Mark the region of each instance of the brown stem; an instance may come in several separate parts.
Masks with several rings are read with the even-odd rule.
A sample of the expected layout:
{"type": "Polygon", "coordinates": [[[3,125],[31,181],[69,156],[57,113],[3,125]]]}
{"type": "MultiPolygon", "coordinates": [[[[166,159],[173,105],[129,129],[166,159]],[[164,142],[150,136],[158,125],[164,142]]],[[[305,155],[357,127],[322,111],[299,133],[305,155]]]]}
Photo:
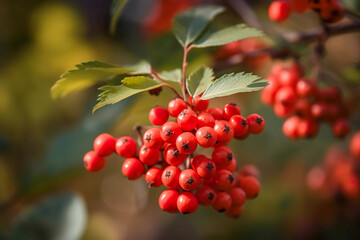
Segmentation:
{"type": "Polygon", "coordinates": [[[151,73],[154,78],[164,84],[164,86],[172,90],[177,96],[177,97],[181,98],[180,94],[176,91],[176,89],[169,84],[165,82],[166,81],[162,79],[158,73],[159,72],[157,72],[153,69],[151,69],[151,73]]]}
{"type": "Polygon", "coordinates": [[[184,51],[182,67],[182,78],[180,84],[181,90],[182,88],[182,93],[184,101],[187,102],[186,85],[186,73],[187,61],[187,57],[189,52],[192,48],[192,46],[188,46],[190,47],[184,47],[184,51]]]}
{"type": "Polygon", "coordinates": [[[143,145],[142,131],[143,127],[144,126],[138,125],[137,124],[134,128],[134,129],[138,134],[138,136],[137,143],[139,147],[143,145]]]}

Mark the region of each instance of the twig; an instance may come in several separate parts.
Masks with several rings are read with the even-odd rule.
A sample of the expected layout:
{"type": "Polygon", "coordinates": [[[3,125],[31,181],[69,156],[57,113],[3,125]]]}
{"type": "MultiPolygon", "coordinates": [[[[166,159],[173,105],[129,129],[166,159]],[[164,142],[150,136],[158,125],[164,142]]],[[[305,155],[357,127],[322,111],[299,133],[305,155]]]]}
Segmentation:
{"type": "Polygon", "coordinates": [[[177,96],[177,97],[181,98],[180,94],[176,91],[176,89],[169,84],[164,81],[166,80],[163,80],[157,72],[153,69],[151,69],[151,73],[153,77],[159,81],[164,84],[164,86],[172,90],[177,96]]]}
{"type": "Polygon", "coordinates": [[[183,97],[185,102],[187,102],[186,87],[186,73],[187,61],[187,57],[189,52],[192,48],[192,46],[188,47],[185,47],[184,45],[184,51],[182,67],[182,78],[180,84],[180,85],[182,92],[183,97]]]}
{"type": "Polygon", "coordinates": [[[144,143],[143,144],[142,131],[143,127],[140,125],[136,125],[134,128],[134,129],[138,134],[137,142],[138,146],[142,146],[144,143]]]}

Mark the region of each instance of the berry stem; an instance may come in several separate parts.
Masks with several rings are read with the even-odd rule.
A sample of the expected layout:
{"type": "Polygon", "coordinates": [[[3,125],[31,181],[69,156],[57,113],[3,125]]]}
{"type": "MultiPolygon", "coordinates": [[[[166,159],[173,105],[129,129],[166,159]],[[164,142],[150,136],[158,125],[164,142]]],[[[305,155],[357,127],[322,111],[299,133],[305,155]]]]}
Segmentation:
{"type": "Polygon", "coordinates": [[[181,98],[181,96],[176,90],[176,89],[167,83],[166,83],[164,79],[163,79],[159,76],[158,72],[157,72],[153,69],[151,69],[151,75],[157,80],[164,84],[164,86],[172,90],[177,96],[177,97],[181,98]]]}
{"type": "Polygon", "coordinates": [[[134,129],[138,134],[137,142],[138,146],[142,146],[144,143],[143,144],[142,131],[143,127],[140,125],[136,125],[134,129]]]}
{"type": "Polygon", "coordinates": [[[187,56],[189,52],[192,48],[192,46],[186,47],[185,45],[184,50],[183,60],[182,67],[182,79],[180,83],[180,86],[182,90],[182,93],[184,101],[187,102],[186,85],[186,74],[187,60],[187,56]]]}

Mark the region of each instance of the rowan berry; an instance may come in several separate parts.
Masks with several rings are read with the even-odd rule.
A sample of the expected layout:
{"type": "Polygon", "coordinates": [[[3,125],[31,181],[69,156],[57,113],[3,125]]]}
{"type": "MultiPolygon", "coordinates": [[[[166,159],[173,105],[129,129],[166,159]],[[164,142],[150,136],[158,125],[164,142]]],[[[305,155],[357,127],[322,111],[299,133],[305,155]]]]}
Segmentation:
{"type": "Polygon", "coordinates": [[[83,162],[85,167],[87,171],[94,172],[101,171],[99,170],[103,169],[106,163],[106,161],[105,157],[100,156],[94,151],[89,151],[84,155],[83,162]]]}
{"type": "Polygon", "coordinates": [[[193,96],[189,96],[189,102],[191,106],[192,106],[195,111],[203,111],[207,109],[209,105],[209,100],[200,100],[201,96],[202,95],[199,95],[194,98],[191,97],[193,96]]]}
{"type": "Polygon", "coordinates": [[[347,119],[343,118],[339,118],[341,119],[337,119],[332,125],[332,129],[334,136],[339,137],[337,138],[342,138],[346,136],[349,133],[350,129],[350,125],[347,119]]]}
{"type": "Polygon", "coordinates": [[[265,120],[258,114],[252,114],[248,116],[247,119],[249,126],[249,132],[253,134],[258,134],[262,132],[264,130],[265,126],[265,120]]]}
{"type": "Polygon", "coordinates": [[[215,120],[212,114],[206,112],[202,112],[198,115],[197,128],[198,129],[204,127],[209,127],[213,128],[215,124],[215,120]]]}
{"type": "Polygon", "coordinates": [[[152,108],[149,113],[149,118],[150,122],[154,125],[156,125],[160,126],[166,122],[168,121],[169,115],[168,111],[164,108],[159,106],[152,108]]]}
{"type": "Polygon", "coordinates": [[[358,130],[352,137],[350,141],[349,148],[350,152],[353,157],[358,158],[360,159],[360,133],[358,130]]]}
{"type": "Polygon", "coordinates": [[[280,103],[281,103],[286,106],[293,105],[297,99],[297,96],[293,88],[288,86],[284,86],[286,87],[281,87],[277,92],[275,98],[275,102],[280,103]]]}
{"type": "Polygon", "coordinates": [[[196,127],[197,123],[197,116],[195,112],[189,109],[185,109],[178,115],[177,120],[177,122],[184,131],[190,131],[194,129],[196,127]]]}
{"type": "Polygon", "coordinates": [[[282,127],[282,132],[283,130],[284,135],[291,139],[296,139],[299,137],[298,132],[298,127],[301,120],[298,116],[293,116],[287,119],[286,119],[282,127]]]}
{"type": "Polygon", "coordinates": [[[255,177],[251,176],[248,176],[241,178],[239,182],[239,187],[245,191],[247,198],[256,198],[260,190],[260,186],[259,182],[255,177]]]}
{"type": "Polygon", "coordinates": [[[177,203],[177,207],[180,212],[184,214],[188,214],[192,213],[196,211],[198,207],[198,201],[194,194],[190,192],[184,192],[178,196],[177,203]]]}
{"type": "Polygon", "coordinates": [[[205,159],[205,160],[207,159],[211,160],[210,159],[206,157],[207,156],[200,154],[195,155],[192,159],[191,157],[191,166],[194,170],[198,167],[197,166],[200,162],[201,161],[205,159]]]}
{"type": "Polygon", "coordinates": [[[215,121],[214,130],[217,135],[217,141],[222,143],[227,142],[229,142],[234,136],[234,130],[233,128],[228,121],[224,120],[217,120],[215,121]]]}
{"type": "Polygon", "coordinates": [[[210,178],[214,176],[216,172],[216,166],[214,162],[210,159],[206,158],[207,159],[203,159],[197,164],[196,168],[196,172],[198,173],[201,178],[206,179],[210,178]]]}
{"type": "Polygon", "coordinates": [[[279,21],[279,22],[287,20],[290,15],[291,11],[290,4],[284,1],[275,1],[270,4],[268,11],[269,18],[274,21],[279,21]]]}
{"type": "Polygon", "coordinates": [[[234,131],[234,136],[241,136],[245,135],[248,131],[249,126],[247,121],[245,117],[239,115],[235,115],[231,117],[229,121],[230,125],[233,127],[234,131]]]}
{"type": "Polygon", "coordinates": [[[298,99],[295,104],[295,111],[297,115],[303,118],[312,118],[311,108],[312,106],[310,102],[308,100],[304,99],[298,99]]]}
{"type": "Polygon", "coordinates": [[[281,103],[275,103],[274,107],[274,111],[275,115],[279,117],[280,118],[285,118],[292,114],[294,112],[295,108],[295,106],[293,105],[288,105],[288,106],[281,103]]]}
{"type": "Polygon", "coordinates": [[[248,165],[244,165],[239,172],[239,176],[243,177],[246,176],[253,176],[258,179],[260,176],[260,172],[258,168],[254,165],[250,164],[246,164],[248,165]]]}
{"type": "Polygon", "coordinates": [[[216,143],[217,139],[217,134],[212,127],[203,127],[199,129],[198,129],[196,133],[196,138],[199,145],[205,148],[207,148],[211,147],[216,143]]]}
{"type": "Polygon", "coordinates": [[[137,145],[134,139],[130,137],[126,136],[122,137],[119,137],[121,138],[117,139],[115,147],[116,153],[122,157],[127,158],[129,158],[135,156],[137,151],[137,145]]]}
{"type": "Polygon", "coordinates": [[[185,109],[187,109],[187,105],[185,101],[179,98],[174,98],[176,99],[171,100],[168,105],[167,110],[169,114],[173,117],[177,118],[180,113],[185,109]]]}
{"type": "Polygon", "coordinates": [[[280,87],[280,86],[277,79],[274,75],[271,75],[265,78],[269,81],[269,85],[265,87],[262,91],[261,96],[262,102],[267,105],[272,105],[275,103],[275,99],[276,93],[280,87]]]}
{"type": "Polygon", "coordinates": [[[218,168],[221,169],[225,169],[233,173],[234,173],[237,167],[237,162],[235,158],[233,157],[229,164],[225,167],[223,168],[218,168]]]}
{"type": "Polygon", "coordinates": [[[162,148],[164,144],[164,140],[161,137],[159,128],[150,128],[144,133],[143,137],[143,141],[145,146],[152,149],[158,149],[162,148]]]}
{"type": "Polygon", "coordinates": [[[223,212],[227,211],[231,207],[232,203],[232,200],[230,195],[226,192],[217,192],[215,200],[212,206],[216,211],[223,212]]]}
{"type": "Polygon", "coordinates": [[[299,13],[303,13],[309,9],[309,5],[308,1],[300,0],[291,0],[290,3],[291,8],[294,12],[299,13]]]}
{"type": "Polygon", "coordinates": [[[229,195],[231,196],[232,202],[232,207],[240,206],[244,204],[246,200],[247,197],[245,191],[237,186],[229,191],[229,195]]]}
{"type": "Polygon", "coordinates": [[[167,212],[173,213],[177,213],[179,211],[177,205],[177,200],[179,196],[179,194],[177,190],[173,189],[168,189],[164,191],[163,191],[160,196],[159,199],[159,205],[161,209],[167,212]]]}
{"type": "Polygon", "coordinates": [[[200,185],[201,181],[200,177],[198,173],[192,169],[186,169],[182,171],[179,177],[179,183],[183,190],[190,191],[194,190],[200,185]]]}
{"type": "Polygon", "coordinates": [[[314,119],[318,120],[322,120],[326,119],[327,115],[327,107],[325,103],[323,102],[318,101],[318,102],[313,103],[311,107],[311,114],[314,119]]]}
{"type": "Polygon", "coordinates": [[[279,75],[279,81],[280,85],[284,86],[295,87],[300,77],[300,73],[298,67],[297,69],[295,64],[295,67],[290,68],[286,68],[282,69],[279,75]]]}
{"type": "Polygon", "coordinates": [[[140,148],[139,153],[139,158],[141,162],[145,164],[150,166],[156,164],[158,161],[160,157],[160,151],[157,149],[153,149],[149,148],[144,145],[140,148]]]}
{"type": "Polygon", "coordinates": [[[170,145],[165,149],[164,153],[164,157],[166,162],[170,165],[177,166],[181,164],[185,161],[186,157],[186,154],[184,154],[180,153],[178,149],[177,149],[175,145],[170,145]]]}
{"type": "Polygon", "coordinates": [[[301,79],[297,82],[296,87],[296,91],[297,95],[304,97],[310,97],[314,95],[316,90],[316,87],[312,81],[305,79],[301,79]]]}
{"type": "Polygon", "coordinates": [[[301,119],[299,123],[298,124],[298,128],[297,133],[299,137],[303,138],[312,136],[315,128],[316,128],[317,123],[310,119],[301,119]]]}
{"type": "Polygon", "coordinates": [[[174,166],[171,166],[167,167],[163,170],[161,178],[163,185],[169,188],[177,188],[179,185],[179,179],[181,171],[178,167],[174,166]]]}
{"type": "Polygon", "coordinates": [[[215,190],[220,191],[228,191],[234,187],[235,185],[235,179],[233,175],[230,171],[223,169],[216,171],[214,178],[214,184],[213,186],[215,190]]]}
{"type": "Polygon", "coordinates": [[[93,146],[96,153],[102,156],[107,156],[115,152],[115,139],[111,135],[107,133],[103,133],[96,137],[96,138],[94,141],[94,142],[93,146]]]}
{"type": "Polygon", "coordinates": [[[194,153],[197,147],[197,140],[195,136],[191,133],[189,132],[185,132],[181,134],[180,134],[177,139],[176,142],[176,146],[180,153],[189,154],[194,153]]]}
{"type": "Polygon", "coordinates": [[[148,187],[158,187],[162,185],[162,181],[161,178],[163,170],[161,168],[155,167],[151,167],[145,174],[145,180],[148,185],[148,187]]]}
{"type": "Polygon", "coordinates": [[[212,154],[212,159],[219,168],[223,168],[229,165],[232,159],[233,159],[233,154],[229,147],[223,146],[215,148],[212,154]]]}
{"type": "Polygon", "coordinates": [[[136,158],[127,158],[124,162],[122,166],[122,172],[128,179],[133,180],[140,178],[144,173],[145,169],[144,165],[136,158]]]}
{"type": "Polygon", "coordinates": [[[216,120],[222,120],[223,118],[223,110],[220,108],[214,107],[216,108],[210,108],[206,110],[206,112],[211,114],[214,118],[216,120]]]}
{"type": "Polygon", "coordinates": [[[176,142],[176,138],[183,132],[179,124],[175,122],[171,121],[169,121],[162,125],[160,132],[160,135],[163,140],[168,143],[174,143],[176,142]]]}
{"type": "Polygon", "coordinates": [[[196,191],[196,194],[195,194],[198,200],[199,204],[200,204],[204,206],[209,206],[213,204],[216,198],[216,194],[215,190],[211,187],[207,185],[204,185],[196,191]]]}
{"type": "Polygon", "coordinates": [[[244,208],[244,205],[239,205],[241,206],[231,206],[225,213],[228,217],[235,218],[237,218],[241,216],[243,212],[244,208]]]}
{"type": "Polygon", "coordinates": [[[228,120],[233,116],[236,115],[240,115],[241,111],[239,107],[234,103],[229,103],[231,104],[226,104],[223,109],[223,119],[228,120]]]}

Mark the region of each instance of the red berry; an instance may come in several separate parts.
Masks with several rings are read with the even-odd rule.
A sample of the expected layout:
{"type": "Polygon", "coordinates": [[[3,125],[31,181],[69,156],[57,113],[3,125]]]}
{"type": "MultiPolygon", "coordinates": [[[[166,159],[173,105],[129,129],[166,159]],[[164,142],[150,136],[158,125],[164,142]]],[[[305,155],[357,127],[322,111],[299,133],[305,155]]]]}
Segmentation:
{"type": "Polygon", "coordinates": [[[308,100],[304,99],[298,99],[295,104],[295,110],[297,115],[304,118],[310,118],[312,117],[311,110],[312,105],[311,104],[308,100]]]}
{"type": "Polygon", "coordinates": [[[228,121],[222,120],[216,120],[215,122],[214,131],[216,132],[217,136],[217,141],[222,143],[225,142],[229,142],[234,136],[234,130],[233,128],[228,121]]]}
{"type": "Polygon", "coordinates": [[[169,189],[162,192],[159,198],[159,205],[161,209],[167,212],[173,213],[177,213],[178,211],[177,205],[177,201],[179,194],[175,189],[169,189]]]}
{"type": "Polygon", "coordinates": [[[316,90],[315,87],[314,83],[309,80],[305,79],[301,79],[297,82],[296,89],[296,93],[300,96],[305,97],[309,97],[314,95],[316,90]]]}
{"type": "Polygon", "coordinates": [[[360,158],[360,133],[359,131],[355,133],[351,139],[349,146],[350,152],[352,156],[356,158],[360,158]]]}
{"type": "Polygon", "coordinates": [[[177,139],[176,142],[176,146],[180,153],[189,154],[194,153],[197,147],[197,140],[195,136],[191,133],[189,132],[185,132],[181,134],[180,134],[177,139]]]}
{"type": "Polygon", "coordinates": [[[229,191],[229,195],[231,196],[232,200],[232,207],[240,206],[244,204],[246,200],[247,197],[245,191],[242,189],[237,187],[235,188],[234,188],[229,191]]]}
{"type": "Polygon", "coordinates": [[[279,22],[287,20],[290,15],[291,11],[291,9],[289,3],[282,1],[273,1],[269,7],[268,14],[270,19],[274,21],[279,21],[279,22]]]}
{"type": "Polygon", "coordinates": [[[102,156],[107,156],[115,152],[115,140],[110,134],[104,133],[102,134],[100,134],[94,141],[94,149],[96,153],[102,156]]]}
{"type": "Polygon", "coordinates": [[[282,127],[282,132],[283,130],[284,135],[291,139],[296,139],[299,137],[298,132],[299,122],[300,124],[301,119],[297,116],[293,116],[289,118],[287,118],[282,127]]]}
{"type": "Polygon", "coordinates": [[[290,0],[290,5],[292,10],[297,13],[303,13],[307,10],[309,9],[309,2],[305,0],[306,1],[302,0],[292,0],[291,2],[290,0]]]}
{"type": "Polygon", "coordinates": [[[212,205],[212,206],[216,211],[223,212],[228,211],[226,210],[230,209],[232,202],[231,196],[226,192],[217,192],[215,201],[214,202],[212,205]]]}
{"type": "Polygon", "coordinates": [[[177,188],[179,185],[179,178],[181,171],[178,167],[174,166],[170,166],[168,167],[167,167],[163,170],[161,179],[163,184],[167,187],[170,188],[177,188]]]}
{"type": "Polygon", "coordinates": [[[179,183],[182,188],[187,191],[191,191],[194,190],[200,185],[201,181],[199,174],[192,169],[186,169],[182,171],[179,177],[179,183]]]}
{"type": "Polygon", "coordinates": [[[239,107],[234,103],[229,103],[231,104],[227,104],[224,106],[223,113],[223,117],[225,120],[229,120],[232,116],[236,115],[240,115],[241,111],[239,107]]]}
{"type": "Polygon", "coordinates": [[[237,136],[241,136],[245,135],[248,131],[248,123],[245,117],[239,115],[235,115],[231,117],[229,121],[230,125],[233,127],[234,131],[234,135],[237,136]]]}
{"type": "Polygon", "coordinates": [[[214,177],[214,183],[213,187],[218,191],[227,191],[231,189],[235,186],[235,179],[233,175],[230,171],[223,169],[217,171],[214,177]]]}
{"type": "Polygon", "coordinates": [[[200,177],[206,179],[210,178],[214,176],[216,172],[216,166],[214,162],[210,159],[206,158],[207,159],[203,159],[197,164],[196,169],[196,170],[200,177]]]}
{"type": "Polygon", "coordinates": [[[275,103],[274,107],[274,111],[275,115],[279,117],[279,118],[283,118],[287,117],[293,113],[295,109],[295,106],[291,105],[292,106],[287,106],[281,103],[275,103]]]}
{"type": "Polygon", "coordinates": [[[204,185],[196,191],[196,196],[198,200],[199,204],[206,206],[209,206],[213,204],[216,198],[216,194],[215,190],[211,187],[207,185],[204,185]]]}
{"type": "Polygon", "coordinates": [[[278,103],[282,103],[284,105],[290,106],[294,104],[297,99],[296,93],[295,92],[293,88],[288,86],[287,86],[280,88],[277,92],[275,97],[275,101],[278,103]]]}
{"type": "Polygon", "coordinates": [[[194,108],[195,111],[203,111],[207,109],[209,105],[209,100],[200,100],[201,96],[202,95],[199,95],[194,98],[194,100],[190,95],[189,97],[189,101],[190,105],[194,108]]]}
{"type": "Polygon", "coordinates": [[[145,176],[145,180],[149,187],[158,187],[162,185],[162,181],[161,178],[163,170],[160,168],[156,167],[152,167],[146,172],[145,176]]]}
{"type": "Polygon", "coordinates": [[[144,133],[143,138],[144,145],[149,148],[154,149],[158,149],[162,148],[164,144],[164,140],[161,138],[160,133],[160,129],[158,128],[150,128],[144,133]]]}
{"type": "Polygon", "coordinates": [[[258,134],[262,132],[264,130],[265,126],[265,122],[263,118],[258,114],[252,114],[248,116],[247,119],[249,126],[249,132],[253,134],[258,134]]]}
{"type": "Polygon", "coordinates": [[[209,127],[213,128],[215,124],[215,120],[213,116],[209,113],[205,112],[203,112],[198,115],[197,128],[198,129],[204,127],[209,127]]]}
{"type": "Polygon", "coordinates": [[[176,142],[176,138],[183,132],[179,124],[175,122],[169,121],[162,125],[160,132],[161,137],[165,142],[170,143],[174,143],[176,142]]]}
{"type": "Polygon", "coordinates": [[[277,79],[274,75],[271,75],[265,78],[269,81],[269,85],[267,86],[262,90],[261,97],[263,103],[270,106],[274,104],[275,100],[276,93],[280,86],[277,79]]]}
{"type": "Polygon", "coordinates": [[[117,139],[115,148],[117,155],[118,153],[121,157],[128,158],[135,156],[137,151],[137,145],[134,139],[130,137],[126,136],[125,136],[118,139],[117,139]]]}
{"type": "Polygon", "coordinates": [[[216,120],[222,120],[223,118],[223,110],[220,108],[214,107],[216,108],[210,108],[206,110],[206,112],[211,114],[214,118],[216,120]]]}
{"type": "Polygon", "coordinates": [[[311,109],[311,113],[312,117],[318,120],[324,120],[327,116],[327,107],[325,103],[323,102],[316,102],[312,104],[311,109]]]}
{"type": "Polygon", "coordinates": [[[122,166],[122,172],[128,179],[133,180],[140,178],[143,174],[145,170],[144,165],[136,158],[129,158],[125,160],[122,166]]]}
{"type": "Polygon", "coordinates": [[[196,133],[196,138],[200,146],[207,148],[211,147],[216,143],[217,139],[217,134],[212,127],[203,127],[199,129],[198,129],[196,133]]]}
{"type": "Polygon", "coordinates": [[[241,178],[239,183],[239,187],[245,191],[247,198],[256,198],[260,190],[260,186],[259,182],[255,177],[251,176],[248,176],[241,178]]]}
{"type": "Polygon", "coordinates": [[[298,136],[302,138],[306,137],[310,137],[314,135],[314,132],[317,128],[317,123],[310,119],[301,119],[298,125],[298,131],[297,129],[298,136]]]}
{"type": "Polygon", "coordinates": [[[197,123],[197,116],[195,112],[189,109],[185,109],[178,115],[177,120],[177,121],[181,128],[185,131],[190,131],[194,129],[196,127],[197,123]]]}
{"type": "Polygon", "coordinates": [[[233,154],[229,147],[224,146],[219,147],[215,148],[212,154],[212,159],[215,163],[217,167],[222,168],[228,166],[233,158],[233,154]]]}
{"type": "Polygon", "coordinates": [[[184,214],[188,214],[192,213],[196,211],[198,207],[198,201],[194,194],[190,192],[182,192],[184,193],[180,194],[177,200],[177,207],[180,212],[184,214]]]}
{"type": "Polygon", "coordinates": [[[246,166],[245,164],[239,172],[239,175],[243,177],[246,176],[253,176],[258,179],[260,176],[260,172],[256,166],[251,164],[247,164],[246,166]]]}
{"type": "Polygon", "coordinates": [[[191,167],[194,169],[196,169],[197,166],[200,162],[201,161],[204,159],[208,159],[205,155],[199,154],[197,155],[196,155],[192,158],[191,159],[191,167]]]}
{"type": "Polygon", "coordinates": [[[223,168],[219,168],[221,169],[225,169],[233,173],[234,173],[237,167],[237,162],[235,158],[233,157],[229,164],[225,167],[223,168]]]}
{"type": "Polygon", "coordinates": [[[152,108],[149,113],[149,118],[150,122],[154,125],[156,125],[160,126],[166,122],[168,122],[167,121],[169,117],[168,111],[164,108],[159,106],[152,108]]]}
{"type": "Polygon", "coordinates": [[[165,161],[170,165],[177,166],[181,164],[185,161],[186,157],[186,154],[181,154],[178,149],[173,145],[171,145],[167,147],[164,152],[165,161]]]}
{"type": "Polygon", "coordinates": [[[235,218],[237,218],[241,216],[244,209],[244,205],[239,205],[241,206],[231,206],[225,213],[228,217],[235,218]]]}
{"type": "Polygon", "coordinates": [[[160,157],[160,151],[157,149],[153,149],[149,148],[144,145],[140,148],[139,153],[139,158],[141,162],[145,164],[150,166],[156,164],[158,161],[160,157]]]}
{"type": "Polygon", "coordinates": [[[94,172],[101,171],[99,170],[103,169],[106,163],[106,159],[104,157],[100,156],[94,151],[90,151],[85,154],[83,159],[84,165],[87,171],[94,172]]]}
{"type": "Polygon", "coordinates": [[[350,125],[347,119],[343,118],[341,118],[337,120],[332,124],[332,129],[334,136],[339,137],[337,138],[342,138],[346,136],[349,133],[350,129],[350,125]]]}
{"type": "Polygon", "coordinates": [[[176,99],[171,100],[168,105],[167,110],[168,112],[171,116],[176,118],[184,109],[187,109],[187,105],[185,101],[179,98],[174,98],[176,99]]]}

